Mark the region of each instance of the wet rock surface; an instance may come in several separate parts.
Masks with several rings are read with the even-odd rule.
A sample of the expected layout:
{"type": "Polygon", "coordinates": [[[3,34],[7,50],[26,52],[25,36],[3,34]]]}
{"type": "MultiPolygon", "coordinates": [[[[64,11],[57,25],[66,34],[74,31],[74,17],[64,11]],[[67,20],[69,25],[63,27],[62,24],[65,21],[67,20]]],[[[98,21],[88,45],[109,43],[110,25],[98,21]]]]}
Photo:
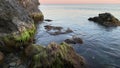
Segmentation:
{"type": "Polygon", "coordinates": [[[63,34],[72,33],[73,31],[69,28],[68,27],[65,31],[63,28],[64,27],[56,26],[55,26],[48,25],[44,26],[47,31],[50,35],[58,35],[63,34]]]}
{"type": "Polygon", "coordinates": [[[50,19],[45,19],[44,21],[50,22],[54,21],[50,19]]]}
{"type": "Polygon", "coordinates": [[[111,14],[109,13],[103,13],[99,14],[99,15],[95,17],[91,17],[87,20],[95,22],[104,26],[110,27],[113,26],[113,27],[116,26],[120,26],[120,21],[111,14]]]}
{"type": "Polygon", "coordinates": [[[77,37],[72,37],[71,39],[67,39],[63,41],[69,44],[83,44],[83,42],[81,38],[77,37]]]}

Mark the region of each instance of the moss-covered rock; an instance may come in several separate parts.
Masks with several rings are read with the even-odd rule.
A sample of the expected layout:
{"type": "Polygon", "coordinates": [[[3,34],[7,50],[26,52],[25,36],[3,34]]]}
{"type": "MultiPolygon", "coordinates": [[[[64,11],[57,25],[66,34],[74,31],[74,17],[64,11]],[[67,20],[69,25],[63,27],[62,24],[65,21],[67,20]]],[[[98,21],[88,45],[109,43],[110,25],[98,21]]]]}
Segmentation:
{"type": "MultiPolygon", "coordinates": [[[[0,3],[0,14],[1,12],[0,17],[0,45],[1,43],[0,47],[0,51],[3,47],[4,45],[4,48],[8,47],[12,47],[12,48],[21,46],[30,44],[30,42],[31,44],[36,30],[36,26],[34,22],[37,22],[33,19],[37,19],[36,18],[36,15],[34,15],[35,18],[34,18],[29,15],[32,15],[33,13],[37,13],[37,17],[39,17],[39,21],[42,21],[43,17],[42,13],[41,12],[38,8],[39,3],[38,0],[1,0],[0,3]]],[[[38,19],[37,21],[38,22],[38,19]]]]}
{"type": "Polygon", "coordinates": [[[35,12],[37,13],[32,13],[30,14],[31,18],[33,18],[34,21],[37,22],[45,20],[44,19],[44,17],[42,13],[39,13],[35,12]]]}
{"type": "Polygon", "coordinates": [[[26,50],[28,50],[26,54],[28,55],[28,51],[30,56],[31,54],[32,56],[31,55],[32,59],[30,66],[28,67],[30,68],[67,68],[65,67],[70,68],[83,68],[85,63],[84,64],[84,59],[80,56],[76,54],[73,48],[69,45],[65,43],[63,43],[59,45],[55,43],[52,43],[46,47],[39,46],[33,45],[29,46],[29,49],[26,50]]]}

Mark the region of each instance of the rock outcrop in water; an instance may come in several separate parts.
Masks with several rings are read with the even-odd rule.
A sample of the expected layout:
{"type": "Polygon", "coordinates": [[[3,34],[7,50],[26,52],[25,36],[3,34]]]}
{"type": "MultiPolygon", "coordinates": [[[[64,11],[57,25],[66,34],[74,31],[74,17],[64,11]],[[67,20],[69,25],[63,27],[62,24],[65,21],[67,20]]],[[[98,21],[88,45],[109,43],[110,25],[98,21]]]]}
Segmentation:
{"type": "Polygon", "coordinates": [[[47,33],[49,33],[51,35],[58,35],[63,34],[72,33],[73,31],[69,28],[68,28],[65,30],[63,30],[63,27],[57,26],[46,25],[44,26],[47,31],[47,33]]]}
{"type": "Polygon", "coordinates": [[[72,37],[71,39],[67,39],[63,41],[69,44],[83,44],[83,40],[81,38],[77,37],[72,37]]]}
{"type": "Polygon", "coordinates": [[[110,26],[120,26],[120,21],[111,14],[109,13],[100,13],[102,14],[98,14],[100,15],[92,18],[93,17],[91,17],[87,20],[92,21],[102,25],[105,26],[109,27],[110,26]]]}
{"type": "Polygon", "coordinates": [[[35,24],[39,22],[37,21],[42,21],[44,18],[42,14],[38,9],[39,2],[36,0],[0,0],[0,68],[37,68],[41,67],[46,68],[66,68],[66,66],[70,68],[81,68],[85,65],[84,64],[83,58],[82,58],[76,54],[72,47],[68,45],[65,43],[58,45],[54,43],[55,44],[51,44],[47,47],[45,47],[37,45],[33,45],[33,40],[36,29],[36,25],[35,24]]]}

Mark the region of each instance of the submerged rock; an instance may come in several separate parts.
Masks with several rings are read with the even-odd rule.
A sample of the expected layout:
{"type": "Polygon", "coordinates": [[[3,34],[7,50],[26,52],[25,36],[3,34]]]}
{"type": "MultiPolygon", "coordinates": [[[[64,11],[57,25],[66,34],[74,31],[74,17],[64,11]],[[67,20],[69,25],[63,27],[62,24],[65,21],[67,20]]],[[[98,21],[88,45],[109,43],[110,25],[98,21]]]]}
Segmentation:
{"type": "Polygon", "coordinates": [[[54,20],[48,19],[43,20],[49,22],[50,22],[54,20]]]}
{"type": "Polygon", "coordinates": [[[45,25],[47,26],[44,26],[47,31],[50,35],[56,35],[65,34],[73,32],[70,28],[67,28],[67,30],[63,30],[63,27],[57,26],[45,25]]]}
{"type": "Polygon", "coordinates": [[[44,26],[47,31],[53,30],[57,30],[60,31],[64,28],[63,27],[57,26],[45,25],[47,26],[44,26]]]}
{"type": "Polygon", "coordinates": [[[95,17],[91,17],[87,20],[95,22],[104,26],[120,26],[120,21],[111,14],[109,13],[100,13],[102,14],[98,14],[100,15],[95,17]]]}
{"type": "Polygon", "coordinates": [[[59,45],[55,43],[52,43],[46,47],[44,47],[32,45],[32,47],[33,47],[37,50],[30,50],[32,51],[29,53],[33,53],[31,54],[35,53],[35,52],[36,51],[36,53],[36,54],[34,54],[31,62],[29,68],[84,68],[85,63],[83,58],[75,53],[74,49],[72,47],[65,43],[63,43],[60,45],[59,45]]]}

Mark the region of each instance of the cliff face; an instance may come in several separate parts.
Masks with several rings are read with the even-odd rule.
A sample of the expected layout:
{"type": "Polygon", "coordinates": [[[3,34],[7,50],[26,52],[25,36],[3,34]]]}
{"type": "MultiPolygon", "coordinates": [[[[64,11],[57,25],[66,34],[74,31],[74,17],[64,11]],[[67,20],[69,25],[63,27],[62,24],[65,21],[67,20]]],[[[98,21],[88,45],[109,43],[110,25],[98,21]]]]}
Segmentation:
{"type": "Polygon", "coordinates": [[[3,68],[7,68],[11,67],[16,68],[37,68],[41,67],[48,68],[66,68],[66,66],[69,66],[71,68],[82,68],[84,64],[84,62],[82,58],[76,54],[72,47],[64,43],[65,44],[56,45],[58,44],[52,44],[47,47],[43,47],[39,45],[33,45],[33,40],[36,29],[36,25],[35,25],[38,21],[42,21],[44,18],[40,10],[38,10],[38,6],[39,4],[38,0],[0,0],[0,67],[3,68]],[[44,66],[45,65],[47,66],[44,66]]]}
{"type": "Polygon", "coordinates": [[[32,36],[33,35],[35,30],[35,25],[33,24],[39,21],[42,21],[43,20],[43,16],[41,12],[39,11],[37,7],[39,4],[40,3],[36,0],[0,0],[0,31],[1,43],[5,42],[3,43],[8,44],[9,42],[11,46],[12,45],[20,41],[24,41],[22,42],[29,40],[30,36],[32,36]],[[37,21],[34,21],[33,17],[37,17],[38,18],[37,21]],[[36,16],[34,15],[37,14],[36,16]]]}

